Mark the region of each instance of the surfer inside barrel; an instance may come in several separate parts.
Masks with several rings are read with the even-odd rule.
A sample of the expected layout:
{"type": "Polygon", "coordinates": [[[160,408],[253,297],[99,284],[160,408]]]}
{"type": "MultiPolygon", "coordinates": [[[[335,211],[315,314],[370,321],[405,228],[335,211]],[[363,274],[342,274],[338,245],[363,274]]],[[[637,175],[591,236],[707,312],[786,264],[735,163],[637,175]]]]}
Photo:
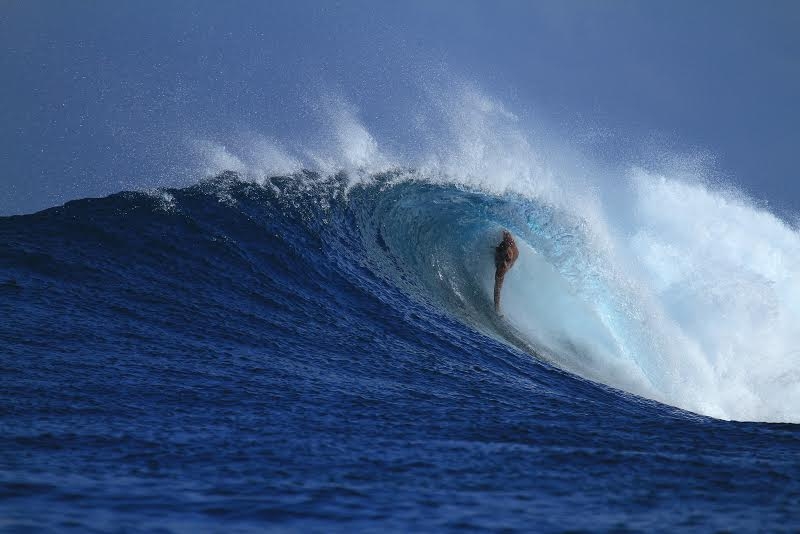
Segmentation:
{"type": "Polygon", "coordinates": [[[496,268],[494,290],[494,301],[495,311],[499,313],[500,303],[500,293],[503,283],[505,275],[511,268],[519,256],[519,252],[515,242],[510,232],[503,230],[503,237],[501,243],[495,248],[495,262],[496,268]]]}

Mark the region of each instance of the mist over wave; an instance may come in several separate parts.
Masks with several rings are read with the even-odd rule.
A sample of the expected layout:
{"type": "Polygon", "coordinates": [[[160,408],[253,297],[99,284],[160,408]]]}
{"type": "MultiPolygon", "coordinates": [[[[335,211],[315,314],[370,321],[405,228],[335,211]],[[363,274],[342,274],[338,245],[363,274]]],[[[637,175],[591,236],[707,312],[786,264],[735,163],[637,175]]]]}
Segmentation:
{"type": "Polygon", "coordinates": [[[389,255],[402,272],[387,274],[397,282],[410,273],[428,293],[418,297],[431,300],[480,330],[527,347],[530,352],[580,376],[698,413],[733,420],[800,422],[800,332],[795,326],[800,318],[800,235],[797,230],[714,176],[713,166],[695,158],[660,157],[650,161],[602,161],[584,154],[554,133],[518,117],[501,103],[468,84],[457,84],[455,91],[429,90],[425,101],[407,115],[412,142],[380,141],[345,98],[324,98],[319,106],[320,136],[305,143],[286,143],[251,133],[225,144],[204,139],[190,142],[204,176],[228,170],[269,187],[271,176],[295,174],[297,182],[312,192],[318,183],[300,177],[300,169],[311,169],[326,177],[343,172],[352,188],[367,187],[380,191],[365,223],[387,246],[375,253],[389,255]],[[503,299],[505,321],[499,323],[488,310],[492,280],[491,247],[504,226],[517,235],[522,257],[507,278],[503,299]]]}

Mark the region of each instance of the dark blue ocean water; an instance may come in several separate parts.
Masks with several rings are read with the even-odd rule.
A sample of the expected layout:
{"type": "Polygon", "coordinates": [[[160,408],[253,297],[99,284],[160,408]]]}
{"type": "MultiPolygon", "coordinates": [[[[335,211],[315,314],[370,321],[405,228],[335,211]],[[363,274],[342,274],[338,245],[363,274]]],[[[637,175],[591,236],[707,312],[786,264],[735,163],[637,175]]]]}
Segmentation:
{"type": "Polygon", "coordinates": [[[576,377],[549,364],[494,315],[472,265],[491,260],[492,235],[522,208],[546,226],[546,208],[525,205],[522,199],[489,197],[448,186],[378,178],[369,184],[347,189],[344,178],[288,177],[257,185],[227,174],[188,188],[80,200],[34,214],[0,219],[0,530],[9,532],[384,531],[675,531],[797,531],[800,527],[800,429],[797,425],[727,422],[689,413],[576,377]]]}

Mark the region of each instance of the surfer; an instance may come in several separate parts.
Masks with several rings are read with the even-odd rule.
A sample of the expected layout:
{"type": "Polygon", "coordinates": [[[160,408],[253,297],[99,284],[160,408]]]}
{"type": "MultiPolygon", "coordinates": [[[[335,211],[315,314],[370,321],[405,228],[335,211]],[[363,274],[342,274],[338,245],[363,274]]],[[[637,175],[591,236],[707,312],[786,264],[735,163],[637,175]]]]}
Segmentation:
{"type": "Polygon", "coordinates": [[[511,268],[519,256],[519,252],[511,233],[504,229],[502,242],[495,248],[495,262],[496,268],[494,290],[494,301],[495,311],[499,313],[500,301],[500,293],[503,283],[505,275],[511,268]]]}

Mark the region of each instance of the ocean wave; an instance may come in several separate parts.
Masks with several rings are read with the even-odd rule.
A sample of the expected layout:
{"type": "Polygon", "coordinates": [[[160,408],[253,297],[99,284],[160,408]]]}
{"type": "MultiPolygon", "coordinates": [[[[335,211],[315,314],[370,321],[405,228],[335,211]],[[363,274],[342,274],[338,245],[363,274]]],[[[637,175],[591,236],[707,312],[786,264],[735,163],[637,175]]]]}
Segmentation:
{"type": "MultiPolygon", "coordinates": [[[[513,345],[533,357],[584,378],[687,410],[724,419],[795,422],[800,420],[796,341],[798,287],[793,272],[800,242],[795,231],[745,200],[710,188],[640,171],[631,174],[627,213],[605,215],[602,227],[569,206],[516,191],[499,192],[417,169],[359,176],[305,172],[259,179],[228,172],[190,187],[81,200],[29,216],[2,219],[8,249],[4,261],[5,278],[24,288],[28,279],[45,276],[67,286],[94,281],[100,293],[105,285],[135,276],[158,287],[186,286],[240,312],[269,320],[272,308],[324,309],[341,320],[343,342],[358,331],[357,308],[367,301],[382,307],[407,307],[406,297],[418,304],[416,328],[435,331],[443,328],[437,317],[450,316],[481,335],[513,345]],[[503,318],[492,310],[493,250],[504,227],[513,232],[520,247],[520,259],[507,277],[502,300],[503,318]],[[202,275],[210,265],[226,285],[202,275]]],[[[174,296],[174,307],[193,308],[189,293],[174,296]]],[[[138,284],[133,298],[159,298],[138,284]]],[[[461,335],[447,329],[440,334],[445,338],[461,335]]],[[[298,344],[310,333],[298,332],[298,344]]],[[[127,309],[123,298],[116,307],[127,309]]]]}

